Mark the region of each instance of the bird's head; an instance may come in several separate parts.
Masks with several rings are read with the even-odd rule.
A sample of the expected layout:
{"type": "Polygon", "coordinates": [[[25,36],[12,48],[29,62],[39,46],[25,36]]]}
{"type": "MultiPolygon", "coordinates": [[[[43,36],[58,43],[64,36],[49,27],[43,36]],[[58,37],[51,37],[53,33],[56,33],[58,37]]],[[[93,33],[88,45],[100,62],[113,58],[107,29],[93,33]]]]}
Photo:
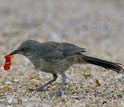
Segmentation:
{"type": "Polygon", "coordinates": [[[40,43],[33,40],[26,40],[28,41],[24,41],[16,50],[12,51],[9,55],[21,54],[29,58],[30,57],[35,54],[35,53],[37,50],[39,44],[40,43]]]}

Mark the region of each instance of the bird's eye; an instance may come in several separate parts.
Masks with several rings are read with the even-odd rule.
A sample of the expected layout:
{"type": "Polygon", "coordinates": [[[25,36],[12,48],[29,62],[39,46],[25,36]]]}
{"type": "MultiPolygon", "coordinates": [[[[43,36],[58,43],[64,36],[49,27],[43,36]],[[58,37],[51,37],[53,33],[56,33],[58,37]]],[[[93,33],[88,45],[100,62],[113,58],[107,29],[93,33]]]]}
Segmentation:
{"type": "Polygon", "coordinates": [[[21,51],[26,52],[28,50],[26,48],[22,48],[21,51]]]}

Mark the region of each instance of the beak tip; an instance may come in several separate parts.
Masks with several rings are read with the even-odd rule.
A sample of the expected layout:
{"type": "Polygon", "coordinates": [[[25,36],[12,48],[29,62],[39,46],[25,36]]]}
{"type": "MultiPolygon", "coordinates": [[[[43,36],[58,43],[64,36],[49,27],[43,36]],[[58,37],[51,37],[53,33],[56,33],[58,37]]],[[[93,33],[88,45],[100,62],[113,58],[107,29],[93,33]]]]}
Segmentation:
{"type": "Polygon", "coordinates": [[[19,51],[17,50],[13,51],[8,55],[11,55],[18,54],[19,51]]]}

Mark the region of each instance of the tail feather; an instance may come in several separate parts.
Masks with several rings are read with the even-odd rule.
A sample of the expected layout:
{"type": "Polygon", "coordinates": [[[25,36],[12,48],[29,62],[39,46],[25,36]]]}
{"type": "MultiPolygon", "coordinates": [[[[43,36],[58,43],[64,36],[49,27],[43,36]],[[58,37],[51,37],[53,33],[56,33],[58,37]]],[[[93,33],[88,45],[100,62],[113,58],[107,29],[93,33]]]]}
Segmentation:
{"type": "Polygon", "coordinates": [[[97,58],[86,56],[84,56],[83,59],[89,63],[92,64],[103,67],[103,68],[110,69],[119,73],[123,70],[123,68],[120,63],[117,63],[104,60],[97,58]]]}

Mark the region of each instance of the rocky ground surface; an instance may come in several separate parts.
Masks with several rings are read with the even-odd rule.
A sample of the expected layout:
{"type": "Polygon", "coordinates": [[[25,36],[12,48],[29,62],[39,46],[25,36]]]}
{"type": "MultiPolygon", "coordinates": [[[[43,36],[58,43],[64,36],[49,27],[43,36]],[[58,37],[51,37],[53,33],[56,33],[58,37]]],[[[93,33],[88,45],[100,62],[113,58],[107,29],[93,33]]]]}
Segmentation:
{"type": "Polygon", "coordinates": [[[86,48],[87,52],[85,54],[101,58],[108,60],[119,62],[124,64],[124,4],[124,0],[0,0],[0,106],[3,107],[9,106],[20,107],[71,107],[124,107],[124,77],[110,70],[106,70],[99,67],[94,66],[90,65],[75,65],[70,68],[66,73],[68,78],[61,97],[56,97],[50,98],[49,94],[56,91],[59,87],[61,80],[60,78],[54,83],[48,86],[48,91],[35,93],[36,92],[29,93],[28,89],[38,87],[45,83],[53,77],[49,74],[43,73],[41,72],[37,73],[32,65],[28,59],[21,55],[16,55],[12,62],[12,66],[10,71],[4,71],[2,67],[4,63],[4,58],[2,57],[18,47],[21,42],[28,39],[33,39],[42,42],[53,40],[59,42],[63,41],[73,43],[81,47],[86,48]]]}

